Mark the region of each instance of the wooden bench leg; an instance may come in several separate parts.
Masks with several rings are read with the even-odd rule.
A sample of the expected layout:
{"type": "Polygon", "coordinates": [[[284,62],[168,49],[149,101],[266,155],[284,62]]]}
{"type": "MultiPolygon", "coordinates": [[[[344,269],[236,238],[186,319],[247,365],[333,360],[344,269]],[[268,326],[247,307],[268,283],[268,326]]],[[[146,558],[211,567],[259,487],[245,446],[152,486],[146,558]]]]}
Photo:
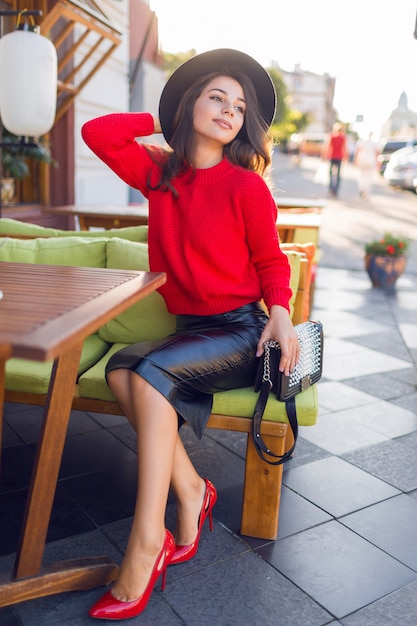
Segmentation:
{"type": "MultiPolygon", "coordinates": [[[[263,539],[275,540],[278,532],[278,520],[282,481],[283,465],[274,466],[265,462],[258,456],[250,433],[248,437],[246,460],[241,528],[241,534],[263,539]]],[[[282,437],[262,435],[266,445],[277,454],[283,454],[285,447],[285,432],[288,428],[284,428],[282,437]]]]}

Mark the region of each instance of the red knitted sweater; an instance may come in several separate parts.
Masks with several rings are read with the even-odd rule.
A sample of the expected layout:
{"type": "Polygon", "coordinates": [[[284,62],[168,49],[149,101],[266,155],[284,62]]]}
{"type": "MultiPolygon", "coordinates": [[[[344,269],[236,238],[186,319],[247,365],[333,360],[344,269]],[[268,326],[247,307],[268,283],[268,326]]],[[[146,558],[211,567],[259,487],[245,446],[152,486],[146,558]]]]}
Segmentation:
{"type": "MultiPolygon", "coordinates": [[[[263,298],[268,307],[277,304],[287,308],[292,293],[289,287],[290,269],[286,255],[280,250],[276,225],[277,208],[264,179],[256,173],[234,165],[225,158],[216,166],[206,169],[198,169],[176,178],[172,183],[180,196],[176,197],[171,191],[151,190],[148,186],[148,179],[153,187],[160,179],[160,168],[150,156],[148,150],[134,139],[151,135],[154,130],[153,117],[147,113],[123,113],[107,115],[87,122],[82,129],[83,138],[92,151],[131,187],[139,189],[149,201],[149,232],[148,237],[150,270],[167,272],[167,283],[158,290],[164,298],[169,311],[174,314],[208,315],[226,312],[263,298]]],[[[152,148],[162,157],[165,151],[158,145],[152,148]]]]}

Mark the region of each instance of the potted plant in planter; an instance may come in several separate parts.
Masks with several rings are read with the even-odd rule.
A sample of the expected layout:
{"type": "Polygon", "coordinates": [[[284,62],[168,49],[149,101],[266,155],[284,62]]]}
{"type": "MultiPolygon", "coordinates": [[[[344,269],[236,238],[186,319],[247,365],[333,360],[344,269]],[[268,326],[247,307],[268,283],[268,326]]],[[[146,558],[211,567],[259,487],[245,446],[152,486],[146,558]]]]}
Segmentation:
{"type": "Polygon", "coordinates": [[[48,141],[43,136],[35,140],[17,137],[11,133],[3,126],[2,133],[2,176],[1,197],[2,203],[12,202],[15,194],[15,180],[20,180],[30,175],[30,171],[28,159],[55,165],[57,164],[52,157],[48,141]]]}
{"type": "Polygon", "coordinates": [[[405,270],[406,264],[406,254],[409,244],[409,240],[405,238],[396,237],[389,233],[385,233],[383,238],[365,244],[365,267],[373,286],[385,288],[394,286],[399,276],[401,276],[405,270]]]}

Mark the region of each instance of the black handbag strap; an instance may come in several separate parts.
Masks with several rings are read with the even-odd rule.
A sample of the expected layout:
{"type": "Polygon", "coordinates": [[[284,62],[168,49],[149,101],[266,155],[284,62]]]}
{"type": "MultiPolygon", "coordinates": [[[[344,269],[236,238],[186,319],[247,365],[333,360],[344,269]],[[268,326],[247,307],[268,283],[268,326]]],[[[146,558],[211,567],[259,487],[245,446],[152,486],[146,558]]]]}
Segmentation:
{"type": "Polygon", "coordinates": [[[270,381],[263,381],[255,407],[252,423],[252,432],[254,444],[258,454],[263,461],[273,465],[279,465],[286,462],[290,459],[295,448],[298,435],[298,423],[296,409],[295,396],[285,401],[287,414],[290,426],[292,430],[294,442],[291,448],[282,455],[278,455],[271,451],[265,444],[260,433],[261,423],[271,388],[270,381]],[[269,459],[264,455],[277,459],[274,461],[269,459]]]}

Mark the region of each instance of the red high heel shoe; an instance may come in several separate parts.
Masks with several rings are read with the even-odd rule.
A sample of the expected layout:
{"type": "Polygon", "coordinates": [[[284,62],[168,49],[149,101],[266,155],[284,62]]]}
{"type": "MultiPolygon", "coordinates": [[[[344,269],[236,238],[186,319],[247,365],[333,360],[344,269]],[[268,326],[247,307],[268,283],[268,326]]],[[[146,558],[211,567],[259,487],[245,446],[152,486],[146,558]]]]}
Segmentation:
{"type": "Polygon", "coordinates": [[[175,543],[172,534],[166,529],[165,539],[160,552],[157,558],[147,586],[141,596],[136,600],[128,602],[120,601],[113,596],[111,590],[108,590],[95,604],[88,612],[91,617],[99,619],[118,620],[133,618],[143,612],[147,605],[156,582],[160,574],[162,574],[162,591],[165,587],[166,577],[166,571],[175,550],[175,543]]]}
{"type": "Polygon", "coordinates": [[[213,529],[212,511],[217,499],[217,492],[213,484],[208,479],[204,479],[206,484],[206,490],[199,518],[197,536],[193,543],[185,546],[176,545],[174,554],[169,565],[182,563],[192,559],[197,552],[202,529],[207,516],[209,517],[210,531],[214,530],[213,529]]]}

